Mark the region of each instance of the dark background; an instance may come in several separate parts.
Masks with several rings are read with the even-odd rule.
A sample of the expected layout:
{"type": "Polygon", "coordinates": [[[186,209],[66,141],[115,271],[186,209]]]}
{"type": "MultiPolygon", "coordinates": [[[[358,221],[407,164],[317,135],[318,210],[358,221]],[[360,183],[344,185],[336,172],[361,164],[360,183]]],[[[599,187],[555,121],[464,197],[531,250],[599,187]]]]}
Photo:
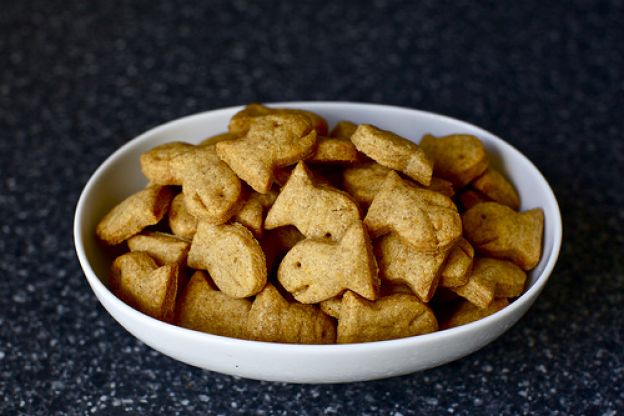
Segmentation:
{"type": "Polygon", "coordinates": [[[623,228],[624,124],[624,5],[622,1],[540,1],[488,2],[461,1],[289,2],[223,1],[205,2],[141,1],[1,1],[0,13],[0,414],[180,414],[194,411],[206,414],[470,414],[621,414],[624,410],[623,228]],[[74,252],[72,234],[73,212],[81,189],[98,165],[122,144],[151,127],[186,114],[254,101],[287,101],[292,100],[345,100],[399,105],[443,113],[482,126],[509,141],[535,163],[554,187],[564,218],[564,242],[558,265],[538,302],[516,326],[485,349],[449,365],[403,377],[374,382],[339,385],[293,385],[243,380],[187,366],[151,350],[128,334],[99,306],[82,273],[74,252]]]}

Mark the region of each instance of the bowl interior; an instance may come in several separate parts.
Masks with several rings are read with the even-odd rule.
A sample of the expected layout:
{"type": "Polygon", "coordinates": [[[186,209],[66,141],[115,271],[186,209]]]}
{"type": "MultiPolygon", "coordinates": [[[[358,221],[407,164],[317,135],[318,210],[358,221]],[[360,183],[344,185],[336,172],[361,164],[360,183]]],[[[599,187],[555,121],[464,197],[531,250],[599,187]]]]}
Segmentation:
{"type": "MultiPolygon", "coordinates": [[[[561,218],[555,197],[546,181],[534,165],[514,148],[489,132],[467,123],[440,115],[409,109],[378,105],[346,103],[277,103],[276,106],[310,109],[325,117],[331,126],[341,120],[348,120],[358,123],[369,123],[395,132],[417,143],[424,134],[443,135],[454,133],[466,133],[475,135],[481,139],[487,148],[492,164],[503,172],[515,185],[521,197],[521,211],[539,206],[544,210],[545,220],[543,251],[541,260],[536,268],[530,272],[526,292],[508,307],[496,314],[499,318],[488,317],[481,323],[475,323],[464,326],[485,325],[492,318],[492,322],[502,322],[507,315],[511,321],[500,327],[499,334],[514,323],[527,308],[541,290],[554,266],[561,242],[561,218]],[[526,297],[529,305],[520,306],[526,297]]],[[[124,320],[129,317],[133,319],[141,314],[141,321],[157,329],[172,331],[174,327],[149,318],[136,311],[125,308],[123,314],[116,312],[112,303],[104,303],[115,297],[105,287],[107,273],[114,256],[97,243],[94,230],[101,217],[124,198],[148,184],[140,169],[139,158],[142,153],[159,144],[176,140],[196,143],[207,137],[226,131],[229,118],[241,108],[235,107],[202,113],[176,120],[153,129],[132,140],[111,155],[95,172],[85,187],[77,206],[74,229],[76,249],[87,278],[97,295],[114,317],[128,328],[124,320]]],[[[443,333],[458,334],[467,329],[462,327],[413,338],[417,343],[438,339],[443,333]]],[[[355,346],[317,346],[318,351],[344,351],[355,346]]],[[[395,340],[368,344],[404,345],[406,340],[395,340]]],[[[208,340],[223,338],[206,334],[195,333],[192,337],[203,336],[208,340]]],[[[211,369],[198,360],[181,358],[185,361],[211,369]]],[[[289,351],[303,350],[310,346],[291,345],[289,351]]],[[[236,345],[262,344],[257,342],[236,340],[236,345]]],[[[176,334],[196,332],[175,327],[176,334]]],[[[453,356],[457,357],[473,351],[479,347],[475,345],[471,350],[460,354],[456,351],[453,356]]],[[[149,344],[160,350],[167,349],[145,340],[149,344]]],[[[431,361],[432,366],[449,360],[431,361]]],[[[256,378],[285,379],[277,376],[256,378]]],[[[232,371],[231,374],[249,374],[232,371]]]]}

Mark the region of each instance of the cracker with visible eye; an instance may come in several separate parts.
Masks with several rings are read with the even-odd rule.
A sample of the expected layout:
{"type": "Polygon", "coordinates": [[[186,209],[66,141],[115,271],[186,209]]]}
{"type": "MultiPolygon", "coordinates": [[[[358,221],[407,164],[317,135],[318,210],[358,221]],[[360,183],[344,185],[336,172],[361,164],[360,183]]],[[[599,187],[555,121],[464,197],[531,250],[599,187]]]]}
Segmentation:
{"type": "Polygon", "coordinates": [[[326,120],[319,115],[313,112],[304,110],[287,108],[277,108],[267,107],[258,103],[252,103],[247,105],[244,109],[235,114],[231,119],[228,127],[229,133],[240,136],[245,135],[249,130],[253,122],[256,118],[268,115],[296,115],[305,118],[308,124],[320,135],[327,135],[328,127],[326,120]]]}
{"type": "Polygon", "coordinates": [[[248,338],[254,340],[272,342],[315,344],[323,344],[334,343],[336,339],[336,325],[334,321],[317,307],[313,305],[303,305],[295,302],[291,303],[284,298],[273,285],[267,284],[263,290],[256,296],[248,316],[246,331],[248,338]]]}
{"type": "Polygon", "coordinates": [[[178,302],[176,317],[176,324],[191,329],[218,335],[240,338],[245,338],[247,321],[252,303],[249,299],[239,299],[231,297],[213,287],[210,277],[203,271],[196,271],[182,293],[178,302]]]}
{"type": "Polygon", "coordinates": [[[485,171],[489,163],[486,151],[480,140],[476,136],[461,134],[457,134],[437,138],[430,135],[425,135],[420,142],[420,146],[433,162],[434,170],[435,175],[452,182],[454,186],[461,187],[467,184],[485,171]]]}
{"type": "Polygon", "coordinates": [[[371,243],[362,221],[356,221],[347,230],[342,238],[338,242],[310,239],[299,242],[286,254],[278,269],[278,280],[287,291],[291,293],[297,301],[307,304],[317,303],[338,295],[348,289],[353,291],[368,299],[373,300],[377,297],[379,286],[377,263],[373,254],[371,243]]]}
{"type": "Polygon", "coordinates": [[[130,251],[141,251],[145,252],[149,255],[160,265],[173,263],[177,263],[184,267],[190,246],[190,241],[168,233],[160,232],[142,232],[142,233],[132,237],[127,242],[130,251]]]}
{"type": "Polygon", "coordinates": [[[101,219],[96,228],[96,233],[99,239],[109,245],[116,245],[139,233],[146,227],[157,224],[165,215],[174,196],[173,191],[170,187],[155,185],[149,185],[144,189],[131,195],[118,204],[101,219]]]}
{"type": "Polygon", "coordinates": [[[351,140],[355,145],[358,150],[382,165],[401,172],[425,186],[430,185],[433,170],[433,166],[431,161],[422,149],[416,144],[407,139],[397,135],[389,131],[383,130],[371,125],[363,124],[358,126],[357,130],[351,135],[351,140]]]}
{"type": "Polygon", "coordinates": [[[377,341],[400,338],[424,334],[436,331],[438,327],[437,319],[431,309],[414,295],[399,293],[384,297],[374,302],[369,301],[360,297],[352,292],[348,291],[343,296],[339,311],[337,339],[337,343],[351,343],[377,341]]]}
{"type": "Polygon", "coordinates": [[[263,288],[267,281],[267,272],[265,255],[258,242],[247,228],[239,224],[212,225],[204,222],[200,222],[192,242],[187,261],[188,266],[196,269],[207,270],[218,288],[227,295],[238,298],[248,297],[256,294],[263,288]]]}
{"type": "Polygon", "coordinates": [[[308,238],[327,238],[335,241],[341,238],[345,231],[352,223],[360,218],[359,208],[354,200],[346,193],[326,185],[318,183],[313,179],[312,175],[303,162],[300,162],[290,176],[288,181],[281,191],[273,205],[269,211],[265,220],[265,229],[272,229],[287,225],[293,225],[308,238]]]}
{"type": "Polygon", "coordinates": [[[300,241],[306,238],[295,226],[285,226],[274,229],[265,231],[260,241],[261,246],[265,254],[266,258],[267,269],[269,272],[273,271],[275,264],[280,261],[286,253],[300,241]]]}
{"type": "Polygon", "coordinates": [[[112,291],[121,299],[129,305],[146,314],[157,319],[169,322],[173,321],[176,299],[182,277],[179,266],[176,262],[159,267],[154,259],[150,257],[147,253],[138,251],[126,253],[116,258],[112,265],[109,279],[112,291]]]}
{"type": "Polygon", "coordinates": [[[415,250],[423,252],[439,252],[448,249],[460,238],[462,230],[461,219],[455,205],[451,199],[439,193],[413,186],[400,178],[396,172],[391,171],[370,206],[364,220],[372,239],[377,237],[394,232],[415,250]]]}
{"type": "Polygon", "coordinates": [[[543,210],[538,208],[519,213],[504,205],[494,202],[484,202],[476,205],[463,214],[464,233],[466,237],[475,247],[477,251],[487,256],[503,259],[511,260],[525,270],[530,270],[536,266],[539,261],[541,254],[544,220],[543,210]]]}
{"type": "Polygon", "coordinates": [[[316,144],[316,132],[305,117],[297,114],[273,114],[253,118],[250,122],[249,129],[244,136],[238,139],[219,142],[216,146],[219,157],[243,180],[259,193],[266,193],[270,190],[273,183],[275,170],[303,159],[313,154],[316,144]]]}

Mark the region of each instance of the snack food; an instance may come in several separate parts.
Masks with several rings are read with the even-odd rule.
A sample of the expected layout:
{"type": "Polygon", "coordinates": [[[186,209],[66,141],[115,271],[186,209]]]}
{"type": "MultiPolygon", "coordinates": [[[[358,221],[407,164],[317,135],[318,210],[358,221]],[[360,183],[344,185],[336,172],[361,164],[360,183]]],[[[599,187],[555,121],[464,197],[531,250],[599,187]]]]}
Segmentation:
{"type": "Polygon", "coordinates": [[[357,205],[348,194],[323,184],[316,183],[309,170],[303,162],[299,162],[268,213],[265,222],[265,228],[269,230],[286,225],[294,225],[304,235],[309,238],[327,238],[335,240],[340,239],[350,224],[359,219],[360,215],[357,205]]]}
{"type": "Polygon", "coordinates": [[[431,181],[433,167],[431,161],[420,147],[416,144],[389,131],[382,130],[372,125],[361,124],[351,136],[351,141],[356,145],[357,149],[382,165],[395,170],[400,171],[423,185],[428,186],[431,181]]]}
{"type": "Polygon", "coordinates": [[[461,135],[458,134],[437,138],[431,135],[425,135],[422,139],[420,144],[425,153],[433,160],[435,174],[444,179],[451,181],[454,186],[460,187],[465,185],[483,173],[488,165],[488,159],[486,151],[479,139],[471,135],[461,135]]]}
{"type": "Polygon", "coordinates": [[[143,229],[148,226],[157,224],[163,217],[166,213],[173,196],[173,191],[167,187],[156,185],[150,185],[144,189],[128,197],[106,214],[98,224],[96,229],[96,233],[100,240],[110,245],[116,245],[139,233],[143,229]]]}
{"type": "Polygon", "coordinates": [[[488,256],[504,259],[508,259],[513,261],[525,270],[529,270],[535,267],[540,259],[542,242],[544,216],[541,209],[533,209],[519,213],[504,205],[494,202],[484,202],[474,206],[463,214],[463,221],[466,238],[474,244],[477,250],[488,256]]]}
{"type": "Polygon", "coordinates": [[[391,170],[372,202],[369,208],[364,221],[368,228],[372,238],[379,237],[394,231],[402,240],[418,251],[435,252],[446,250],[460,238],[462,229],[461,219],[455,205],[451,199],[439,193],[411,185],[399,177],[396,172],[391,170]]]}
{"type": "Polygon", "coordinates": [[[121,254],[113,262],[110,272],[110,289],[127,303],[150,316],[191,329],[231,337],[273,342],[322,344],[364,342],[414,336],[467,323],[498,311],[523,292],[529,270],[539,262],[544,217],[539,208],[518,212],[519,200],[513,186],[489,159],[477,137],[460,134],[441,138],[425,137],[421,147],[385,129],[344,121],[337,124],[328,137],[325,118],[308,111],[270,108],[253,103],[232,117],[227,132],[207,138],[197,145],[183,142],[164,143],[141,155],[141,168],[150,184],[112,209],[99,223],[96,230],[99,240],[121,254]]]}
{"type": "Polygon", "coordinates": [[[293,343],[319,344],[334,343],[336,338],[336,324],[316,306],[288,302],[277,290],[273,285],[267,284],[260,294],[256,296],[249,314],[246,329],[248,337],[255,340],[263,341],[293,343]]]}
{"type": "Polygon", "coordinates": [[[337,343],[369,342],[418,335],[436,331],[438,327],[437,321],[432,311],[414,295],[404,294],[396,294],[385,297],[373,302],[367,301],[348,291],[343,295],[339,313],[337,339],[337,343]]]}
{"type": "Polygon", "coordinates": [[[424,302],[428,302],[433,296],[438,285],[439,273],[447,254],[447,250],[442,250],[437,252],[423,251],[416,250],[406,243],[394,232],[377,239],[375,247],[375,253],[378,259],[381,277],[392,283],[404,283],[424,302]]]}
{"type": "Polygon", "coordinates": [[[176,324],[187,328],[214,334],[245,339],[247,320],[252,303],[250,300],[231,297],[214,287],[208,275],[203,271],[196,271],[182,293],[178,302],[178,309],[176,315],[176,324]]]}
{"type": "Polygon", "coordinates": [[[250,119],[248,129],[243,137],[232,140],[222,141],[216,144],[217,153],[221,159],[227,163],[233,171],[256,191],[260,193],[268,193],[273,183],[275,169],[289,165],[312,155],[315,149],[316,141],[316,131],[306,117],[296,114],[282,114],[278,113],[255,117],[250,119]]]}
{"type": "Polygon", "coordinates": [[[348,289],[370,300],[376,299],[379,288],[378,272],[377,265],[368,234],[362,222],[358,220],[352,223],[340,240],[335,242],[318,239],[307,239],[296,244],[286,255],[280,264],[277,276],[284,288],[290,292],[297,301],[306,304],[314,304],[333,297],[348,289]]]}
{"type": "Polygon", "coordinates": [[[173,319],[176,300],[181,280],[180,267],[176,262],[159,267],[154,259],[144,252],[127,252],[115,259],[111,268],[110,279],[110,285],[113,291],[125,302],[148,315],[164,321],[169,322],[173,319]]]}
{"type": "Polygon", "coordinates": [[[188,265],[194,269],[207,270],[219,289],[228,295],[237,298],[242,298],[254,295],[264,288],[267,280],[266,258],[258,242],[247,228],[239,224],[214,225],[204,222],[200,222],[188,253],[188,265]]]}

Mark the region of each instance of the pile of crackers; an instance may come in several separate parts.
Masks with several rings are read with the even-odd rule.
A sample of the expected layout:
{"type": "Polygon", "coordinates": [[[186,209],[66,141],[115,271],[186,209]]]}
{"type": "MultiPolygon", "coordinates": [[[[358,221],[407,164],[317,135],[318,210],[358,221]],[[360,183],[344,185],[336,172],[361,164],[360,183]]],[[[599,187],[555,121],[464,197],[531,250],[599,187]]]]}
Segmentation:
{"type": "Polygon", "coordinates": [[[520,200],[512,184],[490,165],[487,153],[479,138],[461,133],[443,137],[423,136],[419,145],[390,131],[370,125],[341,121],[329,132],[327,122],[317,114],[304,110],[271,108],[252,103],[232,117],[226,132],[195,145],[182,142],[165,143],[143,154],[139,163],[150,184],[115,207],[97,224],[98,240],[123,252],[113,261],[109,278],[110,289],[127,304],[152,317],[187,328],[230,337],[274,342],[319,344],[367,342],[413,336],[462,325],[495,313],[523,292],[529,272],[540,260],[544,220],[541,208],[519,212],[520,200]]]}

